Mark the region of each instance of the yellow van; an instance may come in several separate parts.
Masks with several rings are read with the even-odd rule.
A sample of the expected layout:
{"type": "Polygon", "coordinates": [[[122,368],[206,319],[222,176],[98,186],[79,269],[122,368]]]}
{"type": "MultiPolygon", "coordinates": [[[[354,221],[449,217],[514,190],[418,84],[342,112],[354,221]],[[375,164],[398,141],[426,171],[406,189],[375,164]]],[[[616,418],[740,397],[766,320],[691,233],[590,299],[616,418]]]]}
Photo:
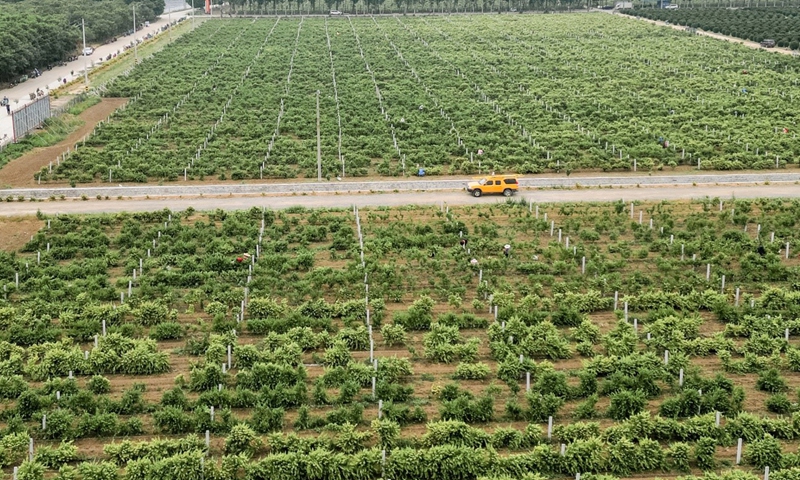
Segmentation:
{"type": "Polygon", "coordinates": [[[466,190],[475,197],[479,197],[483,194],[502,194],[508,198],[518,191],[518,177],[515,175],[489,175],[468,183],[466,190]]]}

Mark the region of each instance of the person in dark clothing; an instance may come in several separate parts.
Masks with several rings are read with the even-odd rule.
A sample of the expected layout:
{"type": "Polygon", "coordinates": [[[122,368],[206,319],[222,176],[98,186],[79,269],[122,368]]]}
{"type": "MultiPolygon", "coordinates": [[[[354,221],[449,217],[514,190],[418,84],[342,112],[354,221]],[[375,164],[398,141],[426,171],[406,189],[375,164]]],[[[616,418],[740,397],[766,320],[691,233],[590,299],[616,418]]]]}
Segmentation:
{"type": "Polygon", "coordinates": [[[763,257],[766,253],[766,251],[763,245],[760,244],[757,249],[758,254],[763,257]]]}
{"type": "Polygon", "coordinates": [[[465,249],[467,245],[468,241],[466,238],[461,238],[459,244],[460,242],[460,246],[465,249]]]}
{"type": "Polygon", "coordinates": [[[9,104],[6,104],[6,108],[8,115],[11,115],[11,111],[10,106],[9,104]]]}
{"type": "Polygon", "coordinates": [[[503,249],[503,253],[506,258],[508,258],[510,255],[511,246],[508,244],[506,244],[503,249]]]}

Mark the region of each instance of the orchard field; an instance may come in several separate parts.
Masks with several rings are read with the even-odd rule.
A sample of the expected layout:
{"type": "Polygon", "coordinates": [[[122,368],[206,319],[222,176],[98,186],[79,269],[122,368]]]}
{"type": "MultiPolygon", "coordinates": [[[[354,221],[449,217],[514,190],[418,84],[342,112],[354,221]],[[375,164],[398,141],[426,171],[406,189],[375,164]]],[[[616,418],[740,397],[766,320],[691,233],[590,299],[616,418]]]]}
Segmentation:
{"type": "MultiPolygon", "coordinates": [[[[0,256],[0,466],[8,475],[17,466],[18,478],[149,479],[476,479],[597,478],[696,474],[707,478],[754,479],[768,466],[773,480],[800,476],[798,389],[800,385],[800,317],[799,201],[780,200],[688,202],[536,205],[513,201],[487,205],[325,210],[182,211],[90,216],[43,216],[23,221],[37,231],[28,242],[4,243],[0,256]]],[[[22,221],[6,220],[2,229],[22,228],[22,221]]]]}
{"type": "Polygon", "coordinates": [[[800,94],[795,60],[604,14],[498,15],[416,17],[412,16],[211,20],[110,85],[104,95],[131,98],[126,107],[112,115],[87,140],[35,176],[43,182],[132,182],[317,178],[317,139],[319,123],[321,177],[379,176],[413,175],[420,166],[430,175],[469,175],[490,172],[644,171],[667,168],[762,169],[793,167],[797,156],[796,119],[800,94]]]}
{"type": "Polygon", "coordinates": [[[800,10],[796,8],[751,8],[731,10],[719,8],[701,8],[699,9],[681,9],[677,10],[651,9],[631,10],[624,13],[691,27],[757,42],[767,39],[772,39],[776,41],[777,46],[798,49],[800,45],[800,10]]]}

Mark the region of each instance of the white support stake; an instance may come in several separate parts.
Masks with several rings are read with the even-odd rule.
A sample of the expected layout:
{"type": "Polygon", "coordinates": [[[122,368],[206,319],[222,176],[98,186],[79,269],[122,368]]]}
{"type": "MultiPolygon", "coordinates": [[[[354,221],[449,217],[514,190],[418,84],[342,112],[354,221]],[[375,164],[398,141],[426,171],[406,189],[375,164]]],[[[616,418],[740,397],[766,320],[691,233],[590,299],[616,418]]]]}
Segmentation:
{"type": "Polygon", "coordinates": [[[742,444],[743,440],[742,438],[738,438],[737,443],[736,461],[735,462],[737,466],[741,463],[742,451],[742,444]]]}

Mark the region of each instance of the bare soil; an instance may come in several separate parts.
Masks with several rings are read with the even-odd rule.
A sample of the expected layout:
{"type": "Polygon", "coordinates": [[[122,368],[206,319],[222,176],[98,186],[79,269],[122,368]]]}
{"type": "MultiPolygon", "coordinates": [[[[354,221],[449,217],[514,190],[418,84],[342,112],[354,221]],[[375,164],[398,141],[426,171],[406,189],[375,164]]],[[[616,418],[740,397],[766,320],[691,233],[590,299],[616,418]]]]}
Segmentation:
{"type": "Polygon", "coordinates": [[[15,251],[19,250],[29,241],[31,236],[44,227],[44,222],[34,217],[25,216],[27,217],[12,217],[0,218],[0,250],[7,251],[15,251]]]}
{"type": "Polygon", "coordinates": [[[32,187],[37,185],[34,177],[40,170],[81,139],[92,132],[97,123],[105,119],[114,111],[129,100],[122,98],[103,98],[101,102],[87,109],[77,116],[84,122],[82,126],[70,134],[67,138],[55,145],[49,147],[37,148],[10,162],[0,170],[0,185],[10,185],[14,187],[32,187]]]}

